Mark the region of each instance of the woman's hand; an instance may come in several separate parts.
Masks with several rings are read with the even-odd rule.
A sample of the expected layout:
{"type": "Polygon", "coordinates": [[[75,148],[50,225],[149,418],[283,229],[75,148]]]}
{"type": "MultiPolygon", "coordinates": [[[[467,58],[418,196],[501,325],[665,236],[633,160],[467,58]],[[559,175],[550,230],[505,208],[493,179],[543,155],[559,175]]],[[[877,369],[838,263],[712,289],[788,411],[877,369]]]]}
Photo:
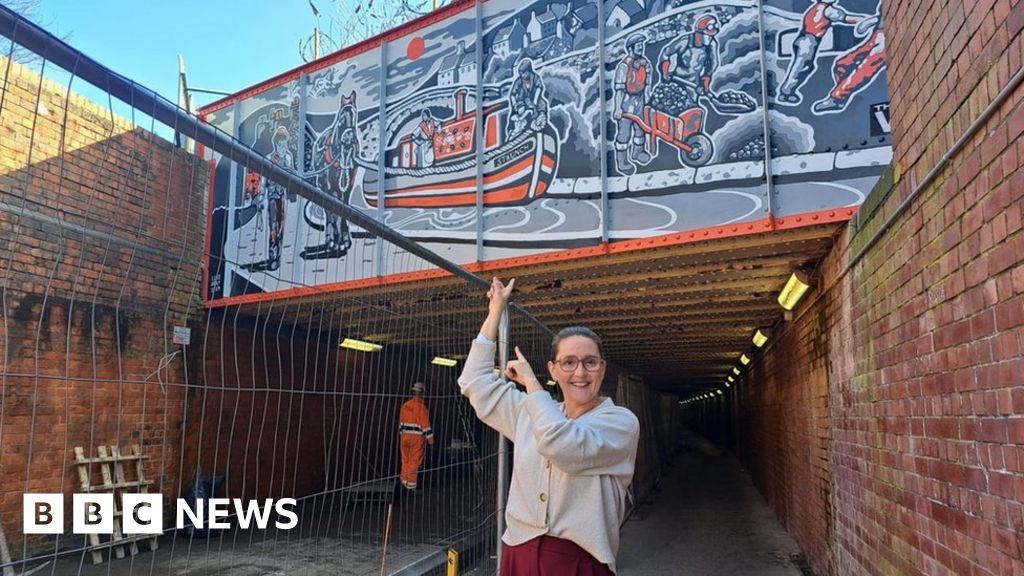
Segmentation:
{"type": "Polygon", "coordinates": [[[517,359],[508,361],[504,373],[506,377],[526,387],[527,392],[532,392],[537,390],[541,390],[541,386],[535,375],[531,365],[521,352],[517,345],[515,349],[517,359]]]}
{"type": "Polygon", "coordinates": [[[501,318],[513,289],[515,279],[511,279],[506,287],[497,277],[494,277],[487,293],[489,301],[488,314],[481,328],[481,335],[491,341],[497,341],[499,336],[499,326],[501,318]]]}
{"type": "Polygon", "coordinates": [[[487,295],[489,299],[489,314],[500,316],[504,310],[512,292],[515,282],[514,278],[510,279],[507,286],[503,284],[497,277],[494,277],[487,295]]]}

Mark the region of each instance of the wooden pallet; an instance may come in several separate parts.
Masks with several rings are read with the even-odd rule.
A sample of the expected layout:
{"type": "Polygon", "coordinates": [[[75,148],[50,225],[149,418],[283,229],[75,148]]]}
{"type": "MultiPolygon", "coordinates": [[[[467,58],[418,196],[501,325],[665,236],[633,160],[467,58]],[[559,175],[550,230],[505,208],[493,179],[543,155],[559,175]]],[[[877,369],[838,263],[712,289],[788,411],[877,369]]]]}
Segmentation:
{"type": "Polygon", "coordinates": [[[132,556],[139,553],[138,541],[148,540],[150,550],[154,551],[158,549],[157,535],[147,535],[125,536],[122,532],[122,512],[119,508],[122,494],[146,493],[152,481],[145,479],[143,462],[147,457],[143,455],[139,445],[133,445],[131,454],[123,455],[118,445],[107,446],[101,445],[96,448],[98,457],[87,458],[83,447],[75,447],[74,452],[82,493],[111,493],[114,497],[114,505],[113,534],[109,535],[109,540],[101,541],[99,534],[88,534],[89,548],[93,564],[103,563],[102,549],[109,549],[115,558],[122,558],[126,556],[125,547],[132,556]],[[94,466],[99,468],[102,484],[93,484],[92,477],[94,466]],[[134,478],[129,480],[125,472],[126,463],[134,478]]]}

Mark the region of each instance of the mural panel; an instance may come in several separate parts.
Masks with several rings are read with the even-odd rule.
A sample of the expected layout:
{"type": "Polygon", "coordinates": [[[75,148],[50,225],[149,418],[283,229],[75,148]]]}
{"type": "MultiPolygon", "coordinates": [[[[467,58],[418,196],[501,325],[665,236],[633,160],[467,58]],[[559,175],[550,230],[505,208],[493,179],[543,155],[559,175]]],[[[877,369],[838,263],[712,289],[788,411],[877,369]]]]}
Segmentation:
{"type": "MultiPolygon", "coordinates": [[[[205,275],[204,294],[207,299],[217,299],[233,295],[225,280],[234,266],[225,259],[224,249],[228,241],[229,234],[234,234],[230,222],[233,210],[232,198],[229,193],[232,176],[231,163],[221,161],[222,155],[208,151],[212,177],[212,182],[210,190],[209,220],[207,232],[207,242],[209,252],[205,275]]],[[[205,117],[205,121],[225,134],[234,136],[235,128],[236,106],[229,106],[213,112],[205,117]]]]}
{"type": "MultiPolygon", "coordinates": [[[[213,107],[207,121],[225,126],[273,160],[301,171],[310,182],[456,262],[466,263],[599,244],[605,236],[612,241],[663,235],[859,205],[891,159],[883,29],[877,0],[630,0],[489,0],[412,24],[382,44],[365,46],[309,66],[300,80],[213,107]],[[385,104],[381,123],[380,89],[383,80],[385,104]]],[[[379,261],[374,239],[302,199],[289,198],[241,169],[234,175],[217,170],[211,236],[212,298],[405,272],[388,253],[379,261]]]]}
{"type": "MultiPolygon", "coordinates": [[[[376,218],[377,207],[365,201],[364,182],[377,171],[376,160],[379,148],[380,52],[379,48],[309,72],[306,77],[304,95],[304,121],[302,161],[303,175],[306,180],[347,204],[376,218]]],[[[302,200],[301,220],[297,224],[303,239],[297,262],[301,263],[302,279],[306,285],[338,282],[378,274],[377,239],[363,230],[325,211],[315,203],[302,200]]]]}
{"type": "Polygon", "coordinates": [[[876,181],[879,171],[891,162],[887,88],[885,82],[885,42],[880,3],[874,0],[829,0],[825,1],[769,0],[765,8],[768,79],[774,107],[771,117],[775,183],[771,213],[777,217],[843,206],[859,205],[876,181]]]}
{"type": "MultiPolygon", "coordinates": [[[[237,164],[232,164],[234,173],[228,185],[230,204],[229,233],[223,249],[231,272],[225,275],[227,293],[236,294],[251,291],[271,291],[292,287],[295,279],[292,273],[295,243],[296,196],[286,194],[284,188],[237,164]]],[[[235,137],[274,163],[288,171],[296,171],[299,133],[299,87],[296,81],[269,89],[238,103],[235,137]]],[[[218,178],[214,186],[223,185],[218,178]]]]}
{"type": "MultiPolygon", "coordinates": [[[[375,175],[365,185],[366,201],[376,207],[383,188],[385,223],[455,262],[465,263],[477,260],[476,239],[478,234],[476,126],[477,90],[476,18],[474,8],[415,31],[388,44],[386,63],[386,106],[384,167],[383,178],[375,175]]],[[[387,259],[394,265],[400,265],[397,259],[387,259]]],[[[406,270],[389,270],[398,274],[406,270]]]]}
{"type": "Polygon", "coordinates": [[[686,2],[641,2],[623,0],[606,12],[606,104],[611,120],[608,126],[607,188],[611,196],[611,239],[629,239],[761,219],[767,215],[768,205],[764,174],[763,105],[757,3],[749,1],[686,2]]]}
{"type": "Polygon", "coordinates": [[[498,133],[488,144],[497,147],[493,163],[485,166],[485,178],[505,182],[514,170],[518,187],[505,203],[486,203],[484,211],[484,259],[493,259],[561,248],[595,245],[601,241],[603,221],[600,188],[600,127],[597,5],[593,2],[521,2],[498,0],[484,3],[483,36],[485,66],[482,79],[487,99],[486,123],[498,133]],[[589,191],[581,183],[577,189],[573,183],[582,179],[589,181],[589,191]]]}

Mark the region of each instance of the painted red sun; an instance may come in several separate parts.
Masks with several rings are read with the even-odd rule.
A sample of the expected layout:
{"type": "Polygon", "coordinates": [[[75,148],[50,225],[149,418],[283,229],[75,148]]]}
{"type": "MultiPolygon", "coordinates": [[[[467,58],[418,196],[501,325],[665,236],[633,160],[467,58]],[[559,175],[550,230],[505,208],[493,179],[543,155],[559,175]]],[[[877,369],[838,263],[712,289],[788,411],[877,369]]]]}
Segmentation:
{"type": "Polygon", "coordinates": [[[416,36],[408,43],[407,50],[407,56],[409,60],[416,60],[423,55],[425,48],[425,44],[422,37],[416,36]]]}

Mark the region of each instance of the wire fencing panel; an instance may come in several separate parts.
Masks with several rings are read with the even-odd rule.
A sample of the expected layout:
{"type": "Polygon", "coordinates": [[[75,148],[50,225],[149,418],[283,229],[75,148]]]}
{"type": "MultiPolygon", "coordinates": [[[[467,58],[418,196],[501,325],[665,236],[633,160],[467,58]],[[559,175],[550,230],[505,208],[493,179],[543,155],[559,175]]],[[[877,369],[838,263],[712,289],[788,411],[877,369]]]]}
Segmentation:
{"type": "MultiPolygon", "coordinates": [[[[157,134],[203,140],[200,127],[169,122],[160,104],[115,101],[116,88],[96,90],[79,77],[78,58],[57,64],[46,57],[62,45],[42,43],[29,47],[42,57],[28,66],[0,57],[0,213],[3,361],[0,377],[0,561],[4,573],[97,574],[388,574],[442,564],[447,548],[460,551],[462,565],[481,573],[493,573],[497,511],[498,437],[477,420],[456,386],[461,360],[484,317],[486,284],[463,276],[441,277],[415,247],[349,222],[352,234],[363,240],[344,258],[392,274],[435,276],[413,287],[369,281],[356,291],[331,292],[300,282],[288,299],[268,299],[255,285],[235,300],[206,305],[202,301],[204,238],[211,180],[222,166],[243,194],[258,173],[266,180],[251,192],[249,218],[260,219],[268,257],[287,242],[278,219],[310,190],[238,155],[221,155],[216,166],[175,146],[157,134]],[[83,492],[140,493],[160,494],[165,529],[159,537],[122,535],[122,515],[112,536],[71,533],[72,494],[83,492]],[[286,530],[274,526],[287,518],[271,512],[267,529],[241,527],[246,519],[229,505],[228,529],[209,529],[208,523],[186,521],[177,529],[177,501],[212,497],[257,501],[295,498],[296,526],[286,530]],[[403,451],[398,418],[415,382],[422,384],[434,444],[405,452],[405,477],[415,477],[416,491],[403,488],[403,451]],[[25,534],[21,523],[24,493],[58,493],[64,502],[64,525],[57,535],[25,534]],[[368,351],[341,346],[347,339],[373,344],[368,351]]],[[[520,311],[512,311],[512,339],[540,368],[546,359],[550,333],[520,311]]],[[[277,268],[266,262],[234,261],[229,251],[221,256],[243,276],[272,278],[277,268]]],[[[290,246],[311,245],[310,239],[290,238],[290,246]]],[[[18,25],[4,32],[19,44],[18,25]]]]}

